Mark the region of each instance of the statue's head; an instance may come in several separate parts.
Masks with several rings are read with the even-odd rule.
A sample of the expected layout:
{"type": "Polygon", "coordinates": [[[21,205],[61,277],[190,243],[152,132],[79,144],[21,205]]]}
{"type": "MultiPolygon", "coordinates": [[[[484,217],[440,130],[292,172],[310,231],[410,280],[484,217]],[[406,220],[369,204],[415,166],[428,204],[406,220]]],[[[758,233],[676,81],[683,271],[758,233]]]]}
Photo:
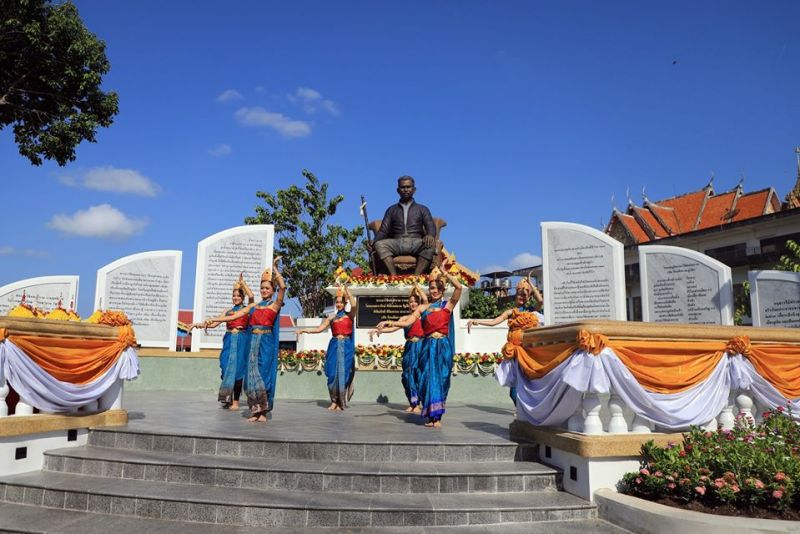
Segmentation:
{"type": "Polygon", "coordinates": [[[411,200],[416,190],[414,178],[407,175],[405,175],[398,178],[398,184],[397,191],[400,197],[400,202],[407,202],[411,200]]]}

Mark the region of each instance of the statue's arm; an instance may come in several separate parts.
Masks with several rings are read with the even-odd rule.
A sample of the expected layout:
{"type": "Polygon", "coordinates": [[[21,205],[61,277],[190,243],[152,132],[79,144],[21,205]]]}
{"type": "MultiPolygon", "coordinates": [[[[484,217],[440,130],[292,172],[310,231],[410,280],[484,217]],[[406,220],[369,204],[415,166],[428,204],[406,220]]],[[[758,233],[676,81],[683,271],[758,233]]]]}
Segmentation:
{"type": "Polygon", "coordinates": [[[432,216],[430,210],[426,207],[424,207],[422,215],[423,219],[423,223],[425,230],[425,234],[431,236],[436,237],[436,227],[432,216]]]}
{"type": "Polygon", "coordinates": [[[391,215],[392,207],[390,206],[386,211],[384,215],[379,229],[375,236],[375,242],[380,241],[380,240],[388,238],[391,232],[391,215]]]}

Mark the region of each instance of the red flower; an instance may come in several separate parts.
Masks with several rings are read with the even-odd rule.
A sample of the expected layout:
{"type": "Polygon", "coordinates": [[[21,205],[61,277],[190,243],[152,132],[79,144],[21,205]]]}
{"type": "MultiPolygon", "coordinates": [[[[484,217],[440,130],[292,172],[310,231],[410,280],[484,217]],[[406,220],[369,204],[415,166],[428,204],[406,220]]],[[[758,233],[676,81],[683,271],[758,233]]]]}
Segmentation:
{"type": "Polygon", "coordinates": [[[649,476],[650,474],[649,470],[645,468],[640,469],[640,471],[641,475],[649,476]]]}
{"type": "Polygon", "coordinates": [[[777,472],[774,476],[774,480],[778,482],[782,481],[788,478],[783,472],[777,472]]]}
{"type": "Polygon", "coordinates": [[[772,497],[779,500],[780,499],[782,498],[784,494],[782,490],[774,490],[772,493],[772,497]]]}
{"type": "Polygon", "coordinates": [[[702,496],[705,495],[706,489],[705,487],[701,486],[697,486],[694,488],[696,492],[697,493],[702,496]]]}

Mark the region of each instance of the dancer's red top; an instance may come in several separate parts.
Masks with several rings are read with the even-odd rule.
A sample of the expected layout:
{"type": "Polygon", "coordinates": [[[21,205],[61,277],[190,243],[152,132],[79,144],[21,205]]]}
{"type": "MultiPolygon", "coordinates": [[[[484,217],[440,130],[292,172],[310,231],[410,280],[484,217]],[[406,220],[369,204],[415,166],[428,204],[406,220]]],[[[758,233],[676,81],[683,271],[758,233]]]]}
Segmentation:
{"type": "Polygon", "coordinates": [[[445,335],[449,335],[449,324],[451,313],[447,308],[443,308],[424,314],[422,321],[425,336],[427,336],[435,332],[445,335]]]}
{"type": "Polygon", "coordinates": [[[331,331],[334,336],[350,336],[353,332],[353,320],[348,316],[346,315],[340,319],[337,319],[331,322],[331,331]]]}
{"type": "Polygon", "coordinates": [[[249,317],[249,326],[261,326],[272,327],[277,316],[277,312],[268,307],[263,308],[255,307],[249,317]]]}

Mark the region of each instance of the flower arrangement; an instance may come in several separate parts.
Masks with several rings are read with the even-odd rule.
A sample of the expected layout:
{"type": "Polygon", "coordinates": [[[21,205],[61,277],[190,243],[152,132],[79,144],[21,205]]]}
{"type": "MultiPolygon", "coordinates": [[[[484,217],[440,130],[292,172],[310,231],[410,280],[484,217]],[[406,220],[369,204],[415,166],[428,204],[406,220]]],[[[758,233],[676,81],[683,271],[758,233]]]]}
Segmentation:
{"type": "Polygon", "coordinates": [[[323,350],[313,349],[299,352],[296,352],[294,356],[299,365],[303,370],[308,371],[317,370],[324,361],[327,353],[323,350]]]}
{"type": "Polygon", "coordinates": [[[465,373],[474,373],[483,376],[493,373],[496,365],[503,361],[503,356],[499,353],[456,353],[453,358],[454,364],[454,372],[465,373]]]}
{"type": "Polygon", "coordinates": [[[762,422],[756,424],[750,416],[738,415],[733,429],[713,432],[694,427],[690,432],[683,435],[683,444],[671,443],[664,447],[656,446],[651,440],[642,446],[641,470],[624,475],[621,486],[624,493],[675,506],[692,505],[693,509],[728,515],[743,513],[753,516],[786,519],[800,519],[800,487],[796,483],[800,478],[800,427],[786,409],[779,407],[764,413],[762,422]]]}
{"type": "Polygon", "coordinates": [[[400,367],[402,359],[403,349],[403,345],[389,345],[378,344],[374,345],[357,345],[355,349],[355,355],[358,362],[362,367],[368,367],[372,366],[375,369],[381,368],[385,369],[389,368],[394,369],[400,367]]]}

